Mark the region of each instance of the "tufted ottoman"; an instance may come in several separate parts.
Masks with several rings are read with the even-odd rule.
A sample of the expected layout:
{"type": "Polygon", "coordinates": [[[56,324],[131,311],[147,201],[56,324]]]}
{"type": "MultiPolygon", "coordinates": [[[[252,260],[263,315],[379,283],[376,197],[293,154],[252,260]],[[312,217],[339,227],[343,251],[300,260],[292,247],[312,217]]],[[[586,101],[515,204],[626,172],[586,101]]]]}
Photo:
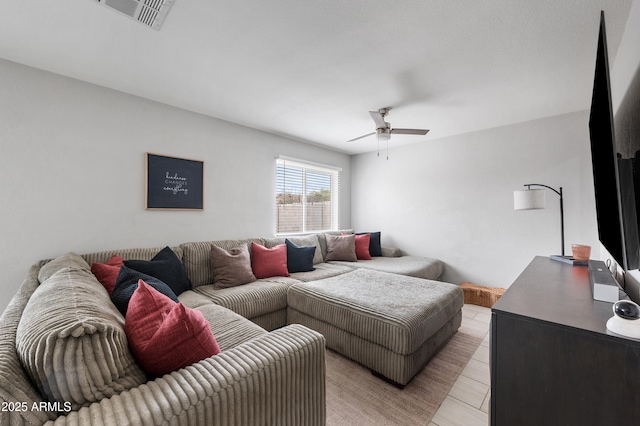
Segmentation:
{"type": "Polygon", "coordinates": [[[357,269],[351,272],[320,281],[292,285],[287,291],[287,322],[302,324],[323,334],[328,347],[369,368],[382,377],[400,386],[406,385],[427,363],[440,346],[457,331],[461,323],[463,300],[463,292],[457,285],[366,269],[357,269]]]}

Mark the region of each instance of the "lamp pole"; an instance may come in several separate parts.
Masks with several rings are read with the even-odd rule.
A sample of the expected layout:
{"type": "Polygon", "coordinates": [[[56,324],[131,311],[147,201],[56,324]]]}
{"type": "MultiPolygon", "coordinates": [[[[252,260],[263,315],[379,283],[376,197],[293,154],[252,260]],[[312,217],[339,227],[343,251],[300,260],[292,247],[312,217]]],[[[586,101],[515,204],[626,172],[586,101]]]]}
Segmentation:
{"type": "Polygon", "coordinates": [[[560,205],[561,227],[561,255],[564,256],[565,254],[565,248],[564,227],[564,223],[563,200],[563,191],[561,187],[557,190],[549,186],[542,184],[524,184],[529,189],[531,189],[531,186],[537,186],[546,188],[551,190],[557,194],[560,198],[560,205]]]}

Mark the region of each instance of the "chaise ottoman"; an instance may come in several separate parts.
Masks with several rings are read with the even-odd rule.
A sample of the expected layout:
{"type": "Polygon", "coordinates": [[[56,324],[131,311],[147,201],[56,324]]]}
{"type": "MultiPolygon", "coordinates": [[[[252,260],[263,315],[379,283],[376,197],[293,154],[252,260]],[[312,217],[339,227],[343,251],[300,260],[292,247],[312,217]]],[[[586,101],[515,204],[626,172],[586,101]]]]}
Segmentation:
{"type": "Polygon", "coordinates": [[[457,285],[365,269],[357,270],[320,281],[294,284],[287,290],[287,322],[302,324],[323,334],[328,347],[369,368],[378,375],[400,386],[406,385],[427,363],[440,346],[457,331],[461,323],[464,296],[462,291],[457,285]]]}

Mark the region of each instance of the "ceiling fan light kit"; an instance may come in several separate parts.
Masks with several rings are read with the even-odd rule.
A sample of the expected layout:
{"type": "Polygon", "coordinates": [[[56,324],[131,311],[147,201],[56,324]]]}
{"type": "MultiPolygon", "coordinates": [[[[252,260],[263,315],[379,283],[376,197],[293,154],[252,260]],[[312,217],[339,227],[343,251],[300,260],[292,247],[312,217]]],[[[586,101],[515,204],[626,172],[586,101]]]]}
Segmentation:
{"type": "Polygon", "coordinates": [[[390,139],[392,134],[421,135],[425,135],[430,131],[426,129],[415,129],[395,128],[391,128],[390,123],[385,121],[385,118],[391,108],[382,108],[377,111],[369,111],[370,114],[376,126],[376,131],[372,133],[369,133],[347,141],[348,142],[353,142],[376,134],[376,136],[378,143],[378,157],[379,155],[379,142],[387,142],[387,160],[388,158],[388,142],[390,139]]]}
{"type": "Polygon", "coordinates": [[[389,130],[387,129],[377,129],[376,132],[378,141],[387,141],[390,139],[391,135],[389,130]]]}

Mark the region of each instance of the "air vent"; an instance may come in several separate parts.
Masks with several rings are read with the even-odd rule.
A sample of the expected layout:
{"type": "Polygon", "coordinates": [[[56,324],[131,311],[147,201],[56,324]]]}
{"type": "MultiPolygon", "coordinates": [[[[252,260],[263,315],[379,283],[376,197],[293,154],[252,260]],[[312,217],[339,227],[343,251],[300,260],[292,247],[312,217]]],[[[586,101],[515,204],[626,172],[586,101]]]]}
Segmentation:
{"type": "Polygon", "coordinates": [[[138,21],[147,26],[157,30],[159,29],[169,10],[175,0],[94,0],[98,3],[138,21]]]}

